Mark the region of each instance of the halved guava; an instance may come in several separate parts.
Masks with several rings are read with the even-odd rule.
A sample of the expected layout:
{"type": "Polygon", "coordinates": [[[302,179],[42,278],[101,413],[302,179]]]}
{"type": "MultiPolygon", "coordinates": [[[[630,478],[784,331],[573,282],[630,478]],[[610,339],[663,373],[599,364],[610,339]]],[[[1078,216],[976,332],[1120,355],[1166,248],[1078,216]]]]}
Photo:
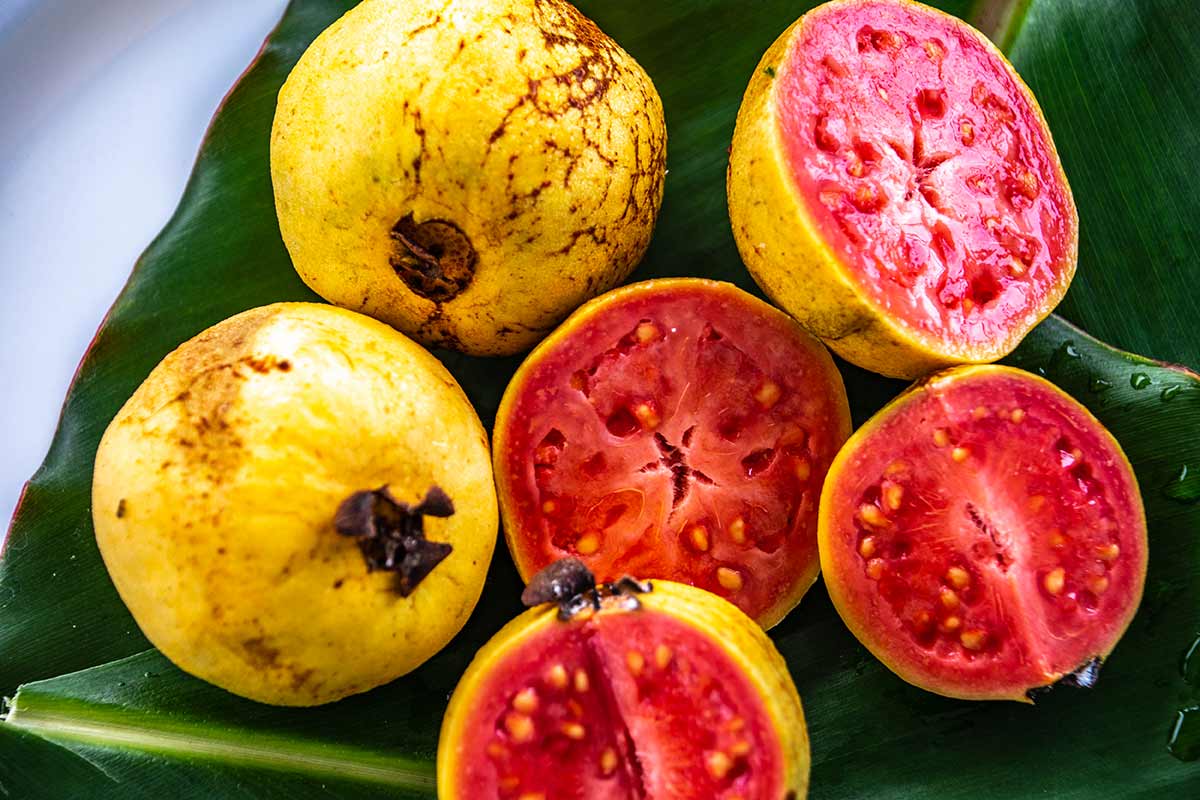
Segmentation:
{"type": "Polygon", "coordinates": [[[733,141],[728,186],[731,217],[739,249],[751,273],[769,295],[848,360],[885,375],[913,378],[950,363],[993,361],[1009,352],[1062,298],[1075,272],[1078,217],[1067,181],[1037,101],[999,51],[982,34],[956,18],[907,0],[838,0],[813,9],[785,32],[766,53],[746,92],[733,141]]]}
{"type": "Polygon", "coordinates": [[[768,627],[784,617],[814,581],[818,570],[815,532],[817,501],[828,464],[849,433],[849,412],[841,378],[824,347],[786,315],[731,285],[700,279],[666,279],[626,286],[584,305],[529,356],[506,391],[496,420],[494,456],[506,538],[518,569],[525,579],[558,558],[577,556],[604,582],[629,574],[670,578],[719,593],[768,627]]]}
{"type": "Polygon", "coordinates": [[[808,740],[800,701],[782,658],[756,623],[727,602],[709,593],[670,581],[653,581],[648,592],[635,597],[604,595],[598,611],[588,604],[566,619],[554,606],[531,609],[500,631],[478,654],[457,687],[443,723],[438,756],[438,789],[442,800],[712,800],[801,800],[806,796],[809,770],[808,740]]]}
{"type": "Polygon", "coordinates": [[[903,679],[932,692],[959,698],[1026,700],[1029,692],[1071,676],[1075,683],[1089,683],[1132,619],[1142,596],[1147,556],[1146,522],[1135,476],[1116,440],[1083,406],[1045,380],[1009,367],[977,366],[948,370],[919,383],[884,408],[852,437],[833,464],[822,495],[819,531],[823,577],[840,615],[865,646],[903,679]]]}

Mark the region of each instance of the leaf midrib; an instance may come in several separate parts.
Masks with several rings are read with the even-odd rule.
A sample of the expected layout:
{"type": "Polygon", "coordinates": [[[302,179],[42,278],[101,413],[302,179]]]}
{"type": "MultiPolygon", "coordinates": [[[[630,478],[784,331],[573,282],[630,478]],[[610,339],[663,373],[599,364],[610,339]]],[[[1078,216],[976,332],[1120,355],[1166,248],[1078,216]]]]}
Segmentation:
{"type": "Polygon", "coordinates": [[[201,760],[344,780],[351,780],[405,788],[434,790],[435,778],[431,764],[342,746],[332,747],[279,737],[264,737],[256,733],[251,743],[199,723],[190,731],[186,725],[156,722],[150,715],[137,715],[133,723],[121,718],[128,715],[96,707],[46,698],[45,709],[35,701],[30,705],[19,691],[4,723],[60,745],[72,743],[151,754],[184,760],[201,760]]]}

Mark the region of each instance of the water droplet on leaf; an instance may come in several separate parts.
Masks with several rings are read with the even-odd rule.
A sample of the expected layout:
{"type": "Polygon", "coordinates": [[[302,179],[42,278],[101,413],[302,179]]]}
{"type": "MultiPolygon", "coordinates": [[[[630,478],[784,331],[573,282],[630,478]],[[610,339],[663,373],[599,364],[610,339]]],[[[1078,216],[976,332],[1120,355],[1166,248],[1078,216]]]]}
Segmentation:
{"type": "Polygon", "coordinates": [[[1200,499],[1200,470],[1184,465],[1175,478],[1163,488],[1163,494],[1169,498],[1184,503],[1194,503],[1200,499]]]}
{"type": "Polygon", "coordinates": [[[1193,761],[1200,757],[1200,706],[1192,706],[1178,711],[1170,732],[1168,743],[1168,751],[1176,758],[1182,761],[1193,761]]]}
{"type": "Polygon", "coordinates": [[[1130,384],[1134,390],[1143,390],[1151,384],[1151,377],[1145,373],[1140,372],[1136,372],[1130,375],[1130,384]]]}

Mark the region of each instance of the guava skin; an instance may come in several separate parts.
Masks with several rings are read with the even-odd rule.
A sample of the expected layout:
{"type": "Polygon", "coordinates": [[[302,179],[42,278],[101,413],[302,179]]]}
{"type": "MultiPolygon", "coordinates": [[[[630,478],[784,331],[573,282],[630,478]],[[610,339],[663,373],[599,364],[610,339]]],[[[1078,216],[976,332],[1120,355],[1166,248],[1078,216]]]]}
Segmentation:
{"type": "Polygon", "coordinates": [[[164,357],[109,424],[97,451],[92,491],[92,511],[97,543],[116,588],[146,637],[181,669],[232,692],[268,704],[305,706],[324,703],[375,687],[412,670],[444,646],[463,625],[479,599],[497,536],[498,518],[486,434],[465,395],[442,365],[421,347],[381,322],[324,304],[282,303],[245,311],[204,331],[164,357]],[[449,544],[453,550],[403,598],[395,571],[369,569],[356,540],[334,528],[340,505],[355,493],[383,488],[398,501],[415,505],[436,485],[454,502],[453,515],[423,518],[427,541],[449,544]]]}
{"type": "Polygon", "coordinates": [[[817,578],[816,505],[827,468],[850,431],[850,415],[842,379],[826,349],[787,315],[730,284],[695,278],[651,280],[618,288],[583,305],[527,357],[506,389],[497,414],[493,455],[505,537],[517,568],[526,581],[551,562],[568,557],[580,558],[602,582],[628,574],[662,577],[704,588],[728,599],[767,628],[777,623],[798,603],[817,578]]]}
{"type": "Polygon", "coordinates": [[[588,608],[563,622],[555,605],[532,608],[505,626],[479,651],[456,688],[443,721],[437,756],[438,794],[444,800],[476,800],[528,796],[666,800],[706,800],[713,797],[802,800],[806,797],[811,756],[801,702],[782,658],[758,625],[720,597],[686,585],[656,579],[634,605],[628,597],[605,597],[598,612],[588,608]]]}
{"type": "Polygon", "coordinates": [[[639,261],[649,243],[664,189],[666,136],[661,102],[650,79],[633,58],[564,0],[365,0],[322,33],[300,59],[280,92],[271,139],[271,171],[281,231],[298,273],[311,288],[331,302],[381,319],[429,346],[444,346],[477,355],[507,355],[528,349],[579,304],[621,282],[639,261]]]}
{"type": "MultiPolygon", "coordinates": [[[[961,367],[931,375],[894,400],[851,437],[832,465],[821,499],[819,538],[822,572],[833,603],[849,628],[872,653],[904,680],[932,692],[961,699],[1032,701],[1030,692],[1068,678],[1083,668],[1093,673],[1113,649],[1135,615],[1143,593],[1148,549],[1144,510],[1134,473],[1115,439],[1082,405],[1047,381],[1017,369],[990,365],[961,367]]],[[[1089,686],[1096,676],[1063,681],[1089,686]]]]}
{"type": "Polygon", "coordinates": [[[956,18],[907,0],[836,0],[810,11],[785,31],[767,51],[751,79],[738,114],[726,186],[734,234],[744,262],[764,292],[850,362],[885,375],[912,379],[952,364],[992,362],[1008,353],[1061,300],[1073,276],[1077,257],[1078,219],[1070,189],[1037,101],[999,51],[981,34],[956,18]]]}

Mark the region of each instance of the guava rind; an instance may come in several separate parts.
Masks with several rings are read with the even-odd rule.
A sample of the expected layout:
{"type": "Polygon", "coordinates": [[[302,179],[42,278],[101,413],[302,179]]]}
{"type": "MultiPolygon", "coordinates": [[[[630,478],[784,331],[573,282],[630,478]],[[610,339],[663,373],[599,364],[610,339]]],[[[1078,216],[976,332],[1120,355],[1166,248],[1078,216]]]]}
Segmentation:
{"type": "MultiPolygon", "coordinates": [[[[641,609],[632,611],[625,602],[606,602],[600,611],[586,620],[560,621],[555,606],[543,606],[530,609],[506,625],[479,651],[456,687],[443,721],[438,747],[437,766],[439,796],[447,800],[473,800],[480,795],[476,786],[467,784],[466,767],[487,757],[473,751],[467,744],[486,725],[478,719],[481,709],[490,708],[488,692],[520,683],[521,675],[505,675],[502,671],[521,656],[521,652],[557,626],[595,625],[611,615],[661,614],[689,629],[736,667],[737,674],[761,700],[761,711],[770,722],[769,733],[778,740],[778,795],[763,800],[803,800],[807,795],[810,758],[808,737],[800,699],[781,656],[761,629],[733,605],[701,589],[668,581],[654,580],[651,591],[637,596],[641,609]]],[[[654,653],[646,653],[647,669],[654,669],[654,653]]],[[[591,765],[577,764],[580,770],[591,765]]],[[[618,662],[624,654],[614,654],[618,662]]]]}
{"type": "MultiPolygon", "coordinates": [[[[825,349],[785,314],[729,284],[697,278],[651,280],[615,289],[583,305],[526,358],[505,391],[496,419],[493,455],[505,537],[519,573],[527,580],[549,562],[568,555],[580,558],[603,580],[615,580],[628,573],[680,580],[722,594],[770,628],[796,606],[818,576],[814,535],[817,495],[828,464],[850,431],[849,409],[840,375],[825,349]],[[797,529],[779,550],[760,551],[749,543],[730,547],[730,538],[720,524],[707,530],[711,548],[700,554],[675,541],[683,525],[695,521],[670,513],[662,524],[653,516],[653,535],[637,537],[632,529],[619,532],[627,547],[614,563],[604,547],[592,554],[561,549],[545,531],[538,498],[531,483],[533,446],[548,428],[570,430],[575,423],[601,429],[588,408],[567,402],[547,401],[548,392],[560,392],[582,355],[596,356],[626,331],[614,329],[630,313],[630,327],[643,312],[653,323],[671,327],[671,316],[682,311],[725,330],[736,347],[739,334],[765,351],[746,354],[778,368],[779,352],[792,353],[787,375],[775,374],[789,403],[788,390],[809,409],[785,422],[803,425],[807,472],[797,529]],[[713,576],[722,564],[747,574],[744,588],[730,593],[713,576]]],[[[750,375],[733,368],[709,377],[723,384],[706,387],[704,397],[715,404],[734,386],[747,399],[754,391],[750,375]]],[[[738,449],[735,455],[707,452],[713,477],[736,466],[751,445],[720,442],[714,430],[697,433],[697,451],[713,441],[738,449]]],[[[668,390],[660,405],[677,405],[675,412],[663,408],[662,430],[670,434],[670,446],[681,445],[680,426],[672,418],[691,386],[679,394],[668,390]]],[[[653,390],[660,380],[640,373],[627,378],[635,393],[653,390]]],[[[609,457],[616,448],[630,446],[609,436],[609,457]]],[[[700,410],[689,418],[697,428],[705,427],[700,410]]],[[[769,438],[780,439],[782,424],[769,438]]],[[[680,319],[681,336],[689,335],[680,319]]],[[[630,486],[638,487],[631,470],[630,486]]],[[[688,374],[682,368],[672,378],[688,374]]],[[[580,490],[577,499],[591,496],[580,490]]],[[[786,468],[781,456],[777,469],[786,468]]]]}
{"type": "MultiPolygon", "coordinates": [[[[1078,241],[1078,219],[1066,179],[1037,101],[999,51],[976,30],[949,15],[906,0],[836,0],[810,11],[785,31],[765,53],[748,85],[734,134],[727,180],[728,201],[735,239],[744,262],[759,285],[778,304],[824,340],[839,355],[863,367],[892,377],[915,378],[951,364],[992,362],[1011,351],[1034,325],[1049,313],[1065,293],[1074,272],[1078,241]],[[795,82],[790,71],[800,59],[797,51],[811,27],[837,14],[855,15],[867,27],[881,15],[912,14],[977,47],[980,54],[1010,87],[1033,139],[1042,142],[1033,148],[1046,165],[1045,178],[1060,198],[1066,241],[1061,260],[1027,273],[1028,281],[1038,281],[1038,300],[1014,311],[1012,319],[988,323],[988,334],[978,341],[955,341],[950,333],[977,328],[965,320],[950,327],[923,329],[904,318],[872,289],[882,278],[865,275],[854,265],[859,248],[834,231],[817,199],[800,186],[782,121],[784,102],[779,96],[784,84],[795,82]]],[[[850,80],[866,80],[852,71],[850,80]]],[[[879,243],[868,236],[866,246],[879,243]]],[[[1010,298],[1003,299],[1006,315],[1010,298]]]]}
{"type": "Polygon", "coordinates": [[[201,333],[165,357],[108,425],[97,452],[92,491],[92,515],[100,552],[119,593],[148,639],[183,670],[247,698],[278,705],[315,705],[373,688],[415,668],[445,645],[465,622],[479,598],[496,539],[498,519],[485,432],[467,399],[444,367],[415,343],[377,320],[322,304],[283,303],[245,311],[201,333]],[[334,530],[339,505],[356,492],[384,487],[401,502],[416,503],[435,485],[456,502],[453,517],[425,519],[425,535],[454,549],[405,597],[399,596],[393,571],[369,571],[355,540],[334,530]]]}
{"type": "Polygon", "coordinates": [[[1133,618],[1143,593],[1147,554],[1145,514],[1133,471],[1114,438],[1082,405],[1043,379],[1007,366],[968,366],[940,372],[912,386],[852,435],[831,468],[821,500],[819,539],[824,580],[842,620],[870,651],[901,678],[931,692],[964,699],[1031,700],[1030,691],[1053,683],[1108,656],[1133,618]],[[898,487],[894,504],[884,504],[891,485],[898,487]],[[950,616],[960,619],[956,628],[942,629],[950,616]],[[968,647],[963,635],[985,634],[968,647]]]}
{"type": "Polygon", "coordinates": [[[530,347],[581,302],[623,280],[647,248],[662,197],[666,138],[661,101],[642,67],[591,22],[564,0],[455,0],[451,2],[366,0],[323,32],[302,56],[280,92],[271,141],[272,179],[282,235],[299,274],[312,289],[333,303],[377,317],[425,343],[482,355],[512,354],[530,347]],[[420,228],[453,239],[445,248],[471,250],[445,276],[411,259],[406,247],[421,239],[420,228]]]}

